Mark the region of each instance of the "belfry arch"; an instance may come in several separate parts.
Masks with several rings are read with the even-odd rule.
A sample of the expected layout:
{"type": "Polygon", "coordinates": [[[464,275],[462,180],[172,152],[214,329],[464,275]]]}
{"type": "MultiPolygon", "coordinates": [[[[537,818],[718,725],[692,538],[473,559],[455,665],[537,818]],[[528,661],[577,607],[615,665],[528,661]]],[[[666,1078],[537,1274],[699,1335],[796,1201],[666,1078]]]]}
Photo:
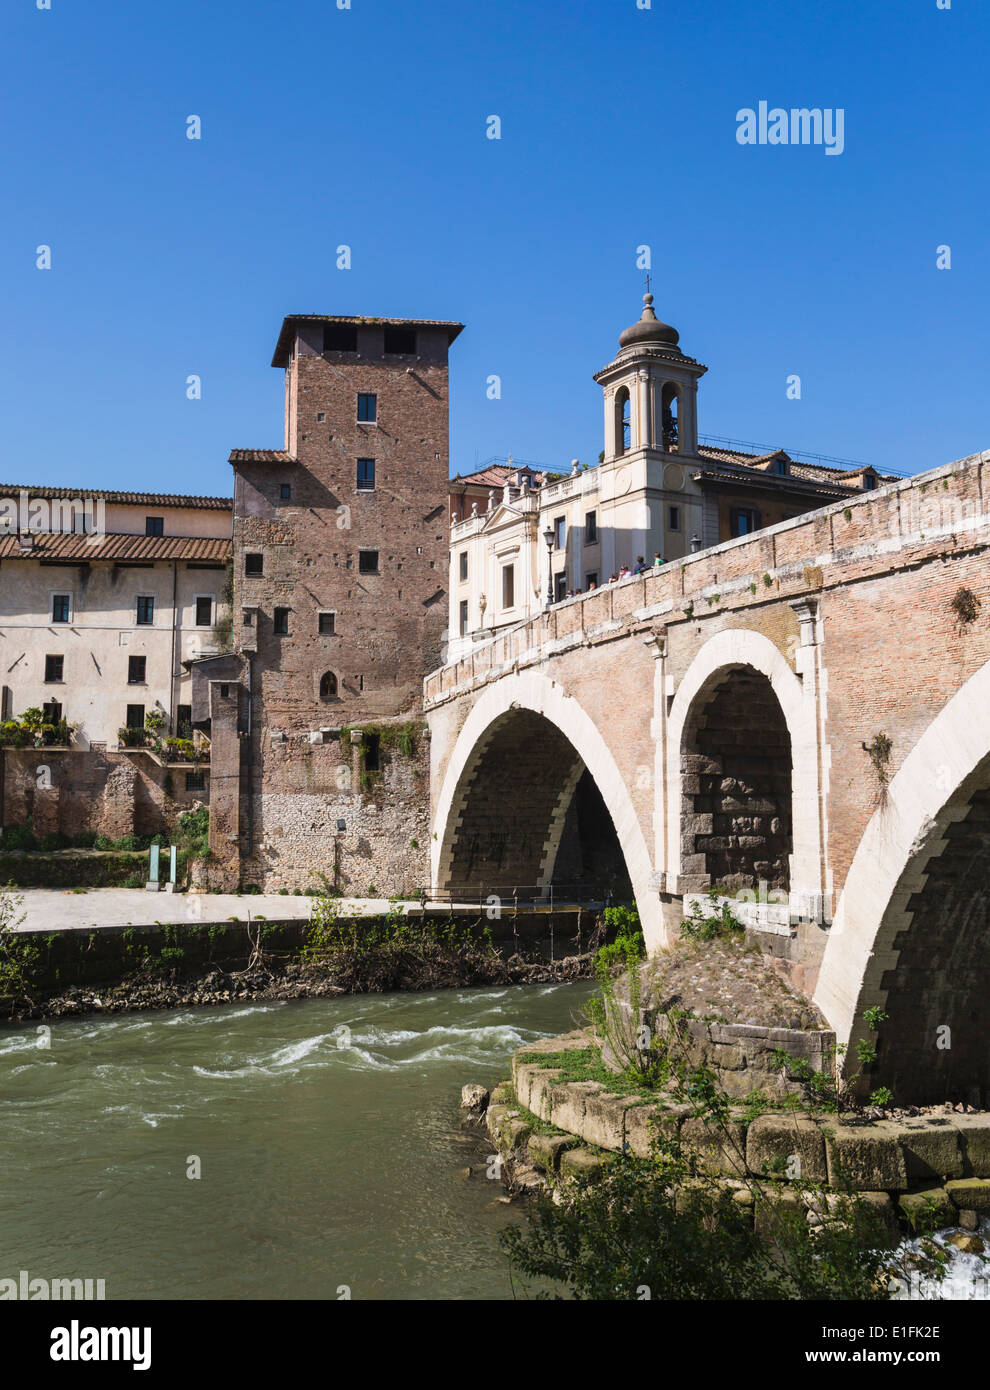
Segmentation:
{"type": "Polygon", "coordinates": [[[592,720],[559,685],[536,673],[507,676],[485,691],[465,721],[451,754],[436,805],[432,851],[433,882],[438,888],[453,891],[480,887],[547,886],[552,882],[592,881],[621,898],[624,892],[637,901],[648,947],[654,950],[660,939],[659,902],[645,839],[623,778],[605,742],[592,720]]]}

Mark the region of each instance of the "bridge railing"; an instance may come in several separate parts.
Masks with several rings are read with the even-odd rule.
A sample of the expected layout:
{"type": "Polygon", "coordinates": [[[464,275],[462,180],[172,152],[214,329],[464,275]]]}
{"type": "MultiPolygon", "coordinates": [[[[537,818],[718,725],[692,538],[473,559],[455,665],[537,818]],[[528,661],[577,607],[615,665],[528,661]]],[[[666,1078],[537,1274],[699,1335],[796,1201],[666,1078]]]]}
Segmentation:
{"type": "Polygon", "coordinates": [[[617,893],[614,886],[600,883],[524,884],[508,880],[495,883],[482,883],[449,889],[422,887],[417,895],[423,905],[444,905],[452,908],[468,908],[482,912],[496,909],[502,912],[524,910],[548,912],[584,909],[597,910],[632,901],[630,896],[617,893]]]}

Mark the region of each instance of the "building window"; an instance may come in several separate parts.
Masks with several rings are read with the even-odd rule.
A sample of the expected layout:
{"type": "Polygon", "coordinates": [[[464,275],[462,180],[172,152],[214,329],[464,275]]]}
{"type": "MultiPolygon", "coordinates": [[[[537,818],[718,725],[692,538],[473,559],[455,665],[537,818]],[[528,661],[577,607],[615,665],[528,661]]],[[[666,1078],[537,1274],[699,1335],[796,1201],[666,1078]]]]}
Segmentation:
{"type": "Polygon", "coordinates": [[[288,635],[289,629],[288,625],[289,615],[289,609],[280,607],[275,607],[273,617],[273,630],[276,635],[288,635]]]}
{"type": "Polygon", "coordinates": [[[247,553],[245,556],[245,566],[244,570],[245,576],[261,576],[263,573],[263,555],[259,553],[247,553]]]}
{"type": "Polygon", "coordinates": [[[291,500],[292,492],[291,485],[287,483],[282,483],[280,486],[280,500],[291,500]]]}
{"type": "Polygon", "coordinates": [[[185,704],[179,704],[177,708],[176,723],[176,736],[192,740],[192,721],[191,717],[192,711],[191,705],[185,704]]]}
{"type": "Polygon", "coordinates": [[[145,706],[142,704],[128,704],[125,723],[127,728],[143,729],[145,722],[145,706]]]}
{"type": "Polygon", "coordinates": [[[335,612],[320,612],[318,615],[318,630],[320,635],[335,635],[335,612]]]}
{"type": "Polygon", "coordinates": [[[863,486],[864,490],[874,490],[876,487],[876,477],[870,473],[864,473],[863,478],[863,486]]]}
{"type": "Polygon", "coordinates": [[[681,526],[680,513],[680,505],[671,505],[668,509],[668,529],[674,532],[679,531],[681,526]]]}
{"type": "Polygon", "coordinates": [[[469,626],[469,602],[465,600],[460,602],[459,609],[459,635],[463,638],[468,634],[469,626]]]}
{"type": "Polygon", "coordinates": [[[210,627],[213,619],[213,597],[209,595],[198,595],[195,600],[196,608],[196,627],[210,627]]]}
{"type": "Polygon", "coordinates": [[[355,324],[324,324],[323,335],[323,352],[357,352],[357,329],[355,324]]]}
{"type": "Polygon", "coordinates": [[[319,690],[319,695],[321,700],[330,700],[336,698],[338,694],[338,681],[336,675],[332,671],[328,671],[321,678],[319,690]]]}
{"type": "Polygon", "coordinates": [[[164,533],[164,517],[146,516],[146,528],[145,535],[151,537],[161,537],[164,533]]]}
{"type": "Polygon", "coordinates": [[[462,583],[468,580],[468,551],[462,551],[459,555],[459,578],[462,583]]]}
{"type": "Polygon", "coordinates": [[[379,573],[379,554],[378,550],[359,550],[359,573],[369,575],[379,573]]]}
{"type": "Polygon", "coordinates": [[[363,763],[365,771],[380,771],[380,735],[376,733],[363,732],[362,737],[363,763]]]}
{"type": "Polygon", "coordinates": [[[511,609],[514,605],[514,565],[510,564],[502,567],[502,609],[511,609]]]}
{"type": "Polygon", "coordinates": [[[132,656],[128,657],[128,684],[146,684],[146,664],[147,658],[144,656],[132,656]]]}
{"type": "Polygon", "coordinates": [[[52,725],[56,725],[61,721],[62,715],[62,703],[52,700],[44,703],[42,708],[43,722],[52,725]]]}
{"type": "Polygon", "coordinates": [[[587,545],[598,544],[597,512],[593,511],[586,514],[585,521],[585,531],[584,540],[587,545]]]}
{"type": "Polygon", "coordinates": [[[758,525],[757,513],[752,509],[732,508],[730,515],[730,523],[731,535],[735,537],[744,536],[750,534],[756,530],[758,525]]]}
{"type": "Polygon", "coordinates": [[[52,623],[69,623],[71,618],[71,596],[67,594],[54,594],[52,600],[52,623]]]}
{"type": "Polygon", "coordinates": [[[595,572],[588,572],[586,575],[586,589],[590,589],[593,587],[597,587],[598,581],[598,574],[596,570],[595,572]]]}
{"type": "Polygon", "coordinates": [[[357,394],[357,422],[375,423],[377,419],[377,396],[373,394],[357,394]]]}
{"type": "Polygon", "coordinates": [[[61,655],[46,655],[45,660],[45,676],[44,678],[46,683],[61,683],[63,680],[64,657],[61,655]]]}
{"type": "Polygon", "coordinates": [[[358,458],[357,463],[357,491],[370,491],[375,489],[375,460],[368,458],[358,458]]]}
{"type": "Polygon", "coordinates": [[[185,775],[185,788],[187,792],[196,791],[205,791],[205,773],[200,771],[195,772],[187,772],[185,775]]]}
{"type": "Polygon", "coordinates": [[[774,471],[779,476],[787,476],[789,471],[788,462],[784,459],[777,459],[774,463],[774,471]]]}
{"type": "Polygon", "coordinates": [[[554,579],[554,591],[555,601],[559,602],[566,598],[567,587],[566,582],[566,573],[558,573],[554,579]]]}
{"type": "Polygon", "coordinates": [[[559,517],[554,520],[553,526],[554,530],[554,548],[558,550],[564,550],[566,543],[566,517],[559,517]]]}
{"type": "Polygon", "coordinates": [[[393,327],[385,327],[384,334],[384,350],[385,354],[406,355],[416,355],[416,335],[415,330],[393,327]]]}
{"type": "Polygon", "coordinates": [[[155,600],[153,596],[138,596],[136,604],[136,621],[138,625],[153,625],[154,621],[154,614],[155,600]]]}

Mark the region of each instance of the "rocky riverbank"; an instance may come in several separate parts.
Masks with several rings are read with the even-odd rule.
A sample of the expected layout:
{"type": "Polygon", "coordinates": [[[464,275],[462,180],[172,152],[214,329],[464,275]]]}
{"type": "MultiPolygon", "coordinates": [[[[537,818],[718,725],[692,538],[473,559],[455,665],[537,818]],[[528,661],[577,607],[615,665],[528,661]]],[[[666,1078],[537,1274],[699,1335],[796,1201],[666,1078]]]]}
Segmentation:
{"type": "Polygon", "coordinates": [[[528,960],[518,953],[506,958],[491,953],[467,948],[442,954],[409,950],[402,958],[389,961],[389,968],[360,975],[352,962],[260,961],[240,970],[225,970],[212,963],[196,971],[177,969],[137,969],[108,984],[73,985],[42,998],[17,1000],[11,1007],[10,1021],[64,1018],[88,1014],[222,1005],[233,1003],[330,997],[342,994],[567,982],[591,976],[593,953],[566,957],[558,961],[528,960]]]}

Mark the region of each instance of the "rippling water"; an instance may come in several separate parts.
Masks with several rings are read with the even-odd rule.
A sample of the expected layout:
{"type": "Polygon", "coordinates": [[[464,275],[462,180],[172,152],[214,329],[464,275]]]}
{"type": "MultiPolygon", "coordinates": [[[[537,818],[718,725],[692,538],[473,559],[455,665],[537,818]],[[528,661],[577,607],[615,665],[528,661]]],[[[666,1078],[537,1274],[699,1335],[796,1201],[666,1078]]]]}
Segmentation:
{"type": "Polygon", "coordinates": [[[570,1028],[593,986],[583,984],[387,995],[91,1018],[52,1024],[50,1049],[40,1049],[34,1026],[0,1034],[0,1146],[4,1178],[0,1200],[0,1276],[104,1278],[108,1298],[335,1298],[345,1284],[355,1299],[508,1298],[513,1294],[495,1236],[516,1215],[497,1202],[497,1184],[457,1176],[477,1152],[459,1129],[458,1094],[466,1081],[494,1082],[507,1074],[510,1054],[523,1043],[570,1028]],[[202,1166],[199,1180],[186,1176],[194,1155],[202,1166]]]}

